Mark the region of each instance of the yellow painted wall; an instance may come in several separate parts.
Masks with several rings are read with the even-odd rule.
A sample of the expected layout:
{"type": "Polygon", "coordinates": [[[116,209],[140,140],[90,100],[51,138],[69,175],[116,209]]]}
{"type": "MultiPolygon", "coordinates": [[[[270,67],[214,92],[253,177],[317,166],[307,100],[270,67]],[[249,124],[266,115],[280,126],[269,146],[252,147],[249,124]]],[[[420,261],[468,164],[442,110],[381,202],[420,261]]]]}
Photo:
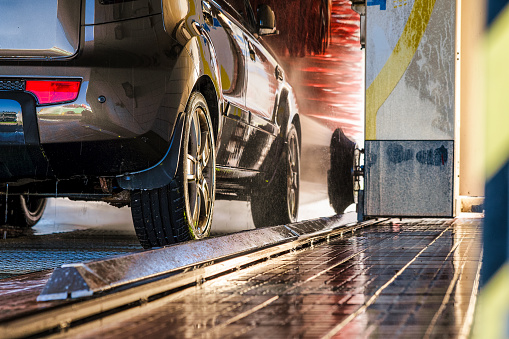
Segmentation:
{"type": "Polygon", "coordinates": [[[485,5],[484,1],[477,1],[463,0],[461,4],[461,43],[460,56],[461,60],[460,105],[460,195],[469,196],[484,196],[484,184],[485,180],[484,169],[484,106],[482,101],[483,91],[482,85],[484,76],[481,54],[483,50],[482,39],[484,31],[485,5]]]}

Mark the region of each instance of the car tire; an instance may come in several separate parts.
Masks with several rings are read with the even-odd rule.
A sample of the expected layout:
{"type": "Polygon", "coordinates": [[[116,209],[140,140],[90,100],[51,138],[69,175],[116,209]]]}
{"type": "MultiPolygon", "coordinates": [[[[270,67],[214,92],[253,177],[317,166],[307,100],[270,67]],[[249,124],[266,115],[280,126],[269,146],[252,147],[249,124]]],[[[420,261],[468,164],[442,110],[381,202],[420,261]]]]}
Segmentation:
{"type": "Polygon", "coordinates": [[[299,138],[295,126],[292,124],[287,134],[284,152],[275,175],[267,188],[253,193],[251,197],[251,211],[254,224],[257,228],[262,227],[287,224],[292,223],[297,221],[298,214],[300,183],[300,147],[299,138]]]}
{"type": "Polygon", "coordinates": [[[328,190],[329,202],[337,214],[342,214],[346,208],[354,202],[353,170],[354,162],[355,142],[351,141],[343,132],[339,127],[334,132],[331,139],[330,150],[330,168],[327,173],[328,190]]]}
{"type": "Polygon", "coordinates": [[[199,239],[209,236],[215,196],[215,151],[213,127],[208,107],[205,98],[198,92],[194,92],[190,97],[187,107],[178,167],[176,176],[169,184],[161,188],[149,190],[137,190],[132,193],[131,206],[132,216],[135,230],[141,244],[145,248],[158,247],[194,239],[199,239]]]}
{"type": "Polygon", "coordinates": [[[29,228],[35,225],[41,218],[46,207],[47,199],[43,198],[25,195],[14,195],[8,197],[7,202],[2,196],[0,204],[0,225],[7,225],[19,228],[29,228]]]}

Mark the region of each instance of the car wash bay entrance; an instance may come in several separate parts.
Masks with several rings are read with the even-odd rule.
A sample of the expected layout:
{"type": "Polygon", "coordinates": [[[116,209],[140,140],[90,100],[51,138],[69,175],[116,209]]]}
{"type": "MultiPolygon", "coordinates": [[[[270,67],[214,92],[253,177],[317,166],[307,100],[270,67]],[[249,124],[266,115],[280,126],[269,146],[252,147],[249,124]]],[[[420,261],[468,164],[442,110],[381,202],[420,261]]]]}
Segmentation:
{"type": "MultiPolygon", "coordinates": [[[[104,260],[66,265],[53,273],[57,282],[62,275],[74,276],[78,291],[64,290],[73,284],[51,285],[50,272],[39,273],[31,279],[11,277],[3,293],[23,302],[0,307],[0,336],[29,335],[60,332],[64,335],[82,335],[90,337],[153,336],[276,337],[338,337],[385,336],[466,337],[471,329],[479,281],[482,226],[479,214],[453,219],[461,213],[459,138],[459,114],[458,6],[447,1],[393,0],[376,0],[364,3],[361,33],[366,55],[366,112],[364,185],[361,216],[369,220],[359,222],[341,215],[226,236],[104,260]],[[145,288],[140,271],[151,277],[145,288]],[[68,300],[52,300],[52,293],[68,300]],[[81,303],[78,298],[81,293],[89,297],[81,303]],[[219,257],[197,256],[212,253],[219,257]],[[105,271],[109,277],[97,279],[105,271]],[[147,260],[158,265],[146,265],[147,260]],[[161,268],[163,272],[149,271],[161,268]],[[92,314],[98,308],[102,313],[92,314]]],[[[18,261],[19,256],[2,260],[18,261]]],[[[26,258],[34,254],[27,250],[26,258]]]]}

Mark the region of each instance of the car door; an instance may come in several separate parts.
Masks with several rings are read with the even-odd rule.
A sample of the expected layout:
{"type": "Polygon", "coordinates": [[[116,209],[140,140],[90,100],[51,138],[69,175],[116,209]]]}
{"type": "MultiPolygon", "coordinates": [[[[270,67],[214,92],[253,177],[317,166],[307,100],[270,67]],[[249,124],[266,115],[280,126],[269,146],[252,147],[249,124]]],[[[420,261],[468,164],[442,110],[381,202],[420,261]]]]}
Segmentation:
{"type": "Polygon", "coordinates": [[[229,14],[225,2],[221,0],[212,1],[202,0],[203,7],[208,9],[205,22],[204,27],[212,41],[213,47],[216,52],[222,84],[221,84],[224,97],[228,103],[240,108],[245,109],[246,72],[245,57],[247,53],[247,45],[243,36],[243,31],[235,21],[235,17],[229,14]]]}
{"type": "MultiPolygon", "coordinates": [[[[259,169],[268,153],[268,151],[279,131],[275,123],[274,115],[279,83],[283,78],[283,73],[277,62],[264,46],[259,36],[251,33],[246,33],[245,38],[247,43],[248,53],[246,56],[247,74],[246,97],[246,106],[250,114],[250,125],[254,129],[249,142],[245,150],[246,155],[242,160],[241,165],[252,168],[259,169]]],[[[246,7],[250,6],[248,0],[244,0],[246,7]]],[[[251,11],[250,7],[246,10],[251,11]]],[[[254,15],[252,17],[254,21],[254,15]]]]}
{"type": "MultiPolygon", "coordinates": [[[[254,32],[254,19],[252,11],[247,0],[215,0],[209,2],[212,6],[209,21],[210,25],[207,30],[214,46],[217,56],[221,73],[222,89],[226,102],[223,112],[223,128],[217,155],[216,165],[221,166],[253,170],[259,170],[273,139],[274,127],[270,122],[273,112],[266,112],[269,100],[274,102],[274,93],[269,97],[264,98],[264,106],[260,107],[253,105],[248,107],[247,102],[249,81],[256,81],[256,76],[250,74],[251,70],[258,73],[258,69],[249,66],[250,53],[248,39],[254,39],[252,32],[254,32]]],[[[264,53],[261,49],[257,54],[259,60],[267,60],[264,53]]],[[[250,103],[258,98],[256,96],[250,95],[250,103]]],[[[253,84],[250,90],[257,90],[253,84]]],[[[268,93],[276,91],[272,90],[268,93]]]]}
{"type": "Polygon", "coordinates": [[[246,35],[249,54],[246,61],[247,67],[247,74],[246,105],[251,112],[253,114],[268,121],[272,120],[274,112],[274,105],[276,101],[276,94],[278,87],[278,80],[276,72],[280,72],[277,62],[258,40],[251,35],[246,35]]]}
{"type": "Polygon", "coordinates": [[[245,95],[247,82],[246,77],[246,67],[247,44],[244,37],[245,31],[242,26],[243,17],[237,11],[228,1],[220,0],[211,1],[203,0],[204,11],[207,11],[205,26],[216,53],[220,71],[222,92],[225,100],[223,111],[223,126],[216,161],[217,167],[239,167],[246,141],[249,137],[249,112],[245,105],[245,95]]]}

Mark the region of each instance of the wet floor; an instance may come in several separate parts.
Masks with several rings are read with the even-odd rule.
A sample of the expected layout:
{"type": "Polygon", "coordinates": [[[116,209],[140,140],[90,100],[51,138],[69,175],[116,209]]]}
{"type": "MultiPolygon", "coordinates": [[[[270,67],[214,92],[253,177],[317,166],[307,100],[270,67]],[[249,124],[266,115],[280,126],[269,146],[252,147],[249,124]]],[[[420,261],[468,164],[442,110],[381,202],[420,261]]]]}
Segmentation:
{"type": "Polygon", "coordinates": [[[316,246],[278,257],[252,267],[203,284],[162,300],[155,306],[142,309],[134,316],[109,324],[105,321],[102,326],[80,337],[195,337],[200,336],[215,337],[306,338],[329,337],[345,338],[356,337],[454,337],[468,333],[474,302],[481,250],[481,219],[461,219],[457,220],[394,220],[316,246]]]}

